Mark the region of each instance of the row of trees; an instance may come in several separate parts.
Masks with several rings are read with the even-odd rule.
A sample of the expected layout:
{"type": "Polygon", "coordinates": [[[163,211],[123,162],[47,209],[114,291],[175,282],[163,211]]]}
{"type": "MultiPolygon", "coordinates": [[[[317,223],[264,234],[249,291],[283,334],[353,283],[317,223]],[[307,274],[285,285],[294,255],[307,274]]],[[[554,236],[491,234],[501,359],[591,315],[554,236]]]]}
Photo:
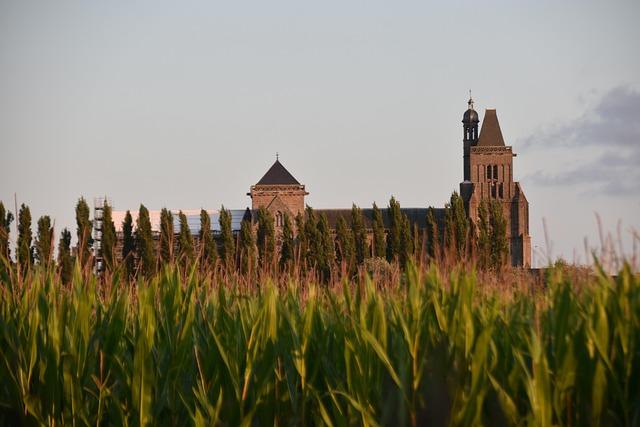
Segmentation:
{"type": "MultiPolygon", "coordinates": [[[[142,274],[150,277],[162,264],[177,262],[186,268],[197,261],[200,268],[209,269],[219,267],[246,273],[260,270],[287,269],[293,264],[305,269],[314,269],[325,279],[337,268],[352,274],[370,258],[382,258],[391,263],[397,262],[403,267],[412,256],[439,260],[445,257],[475,260],[480,268],[498,268],[506,263],[508,248],[505,219],[499,201],[482,202],[478,211],[478,220],[475,224],[469,220],[462,198],[454,192],[444,210],[444,217],[439,217],[434,208],[429,208],[425,228],[418,228],[401,209],[400,204],[393,196],[388,204],[386,226],[381,209],[374,203],[370,220],[366,220],[361,208],[353,204],[350,215],[338,217],[333,230],[326,215],[307,207],[304,213],[292,218],[284,215],[281,233],[276,233],[273,216],[264,208],[258,210],[255,219],[247,208],[238,233],[232,230],[231,212],[222,207],[219,217],[220,233],[214,237],[209,214],[203,209],[200,214],[200,230],[196,240],[191,233],[186,216],[181,210],[178,214],[179,231],[174,233],[174,214],[166,208],[161,211],[159,232],[154,236],[148,210],[144,205],[140,205],[135,225],[131,214],[128,210],[123,223],[120,246],[110,206],[104,205],[102,223],[101,254],[103,271],[112,271],[121,264],[128,275],[142,274]]],[[[53,225],[49,216],[42,216],[37,223],[37,238],[33,238],[31,228],[31,214],[28,206],[22,204],[18,214],[18,235],[16,243],[16,262],[24,272],[36,263],[48,266],[53,262],[54,238],[53,225]]],[[[75,259],[83,268],[93,264],[90,210],[85,200],[81,197],[76,206],[76,217],[78,246],[72,254],[70,231],[62,230],[58,244],[57,265],[65,281],[69,280],[75,259]]],[[[0,201],[0,253],[10,261],[9,230],[14,217],[0,201]]]]}
{"type": "MultiPolygon", "coordinates": [[[[18,214],[16,249],[16,266],[23,272],[27,272],[33,264],[38,264],[48,267],[54,264],[54,227],[50,217],[46,214],[37,220],[37,232],[35,240],[32,231],[32,218],[30,209],[26,204],[21,204],[18,214]]],[[[90,209],[84,198],[80,198],[76,206],[77,237],[78,241],[76,255],[72,254],[70,231],[66,228],[62,230],[58,244],[57,264],[62,276],[68,281],[71,275],[75,257],[82,266],[91,262],[92,244],[91,234],[92,224],[89,217],[90,209]]],[[[10,226],[14,219],[13,214],[5,208],[4,204],[0,200],[0,272],[11,267],[11,251],[9,243],[10,226]]]]}

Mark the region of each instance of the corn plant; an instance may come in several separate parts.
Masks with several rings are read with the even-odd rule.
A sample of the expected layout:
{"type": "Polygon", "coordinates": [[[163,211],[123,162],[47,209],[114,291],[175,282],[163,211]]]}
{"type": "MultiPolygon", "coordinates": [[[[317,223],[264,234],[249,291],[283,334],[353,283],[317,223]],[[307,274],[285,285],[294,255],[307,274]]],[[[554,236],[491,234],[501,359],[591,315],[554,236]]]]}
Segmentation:
{"type": "Polygon", "coordinates": [[[409,266],[403,276],[346,278],[327,284],[312,279],[272,277],[246,278],[166,264],[155,276],[131,282],[122,271],[98,278],[76,266],[71,283],[66,286],[53,270],[38,266],[20,276],[8,264],[0,278],[0,425],[338,425],[640,425],[640,279],[627,265],[613,278],[597,266],[591,275],[577,276],[561,268],[550,270],[545,284],[534,289],[533,283],[495,288],[463,265],[443,271],[433,266],[409,266]]]}

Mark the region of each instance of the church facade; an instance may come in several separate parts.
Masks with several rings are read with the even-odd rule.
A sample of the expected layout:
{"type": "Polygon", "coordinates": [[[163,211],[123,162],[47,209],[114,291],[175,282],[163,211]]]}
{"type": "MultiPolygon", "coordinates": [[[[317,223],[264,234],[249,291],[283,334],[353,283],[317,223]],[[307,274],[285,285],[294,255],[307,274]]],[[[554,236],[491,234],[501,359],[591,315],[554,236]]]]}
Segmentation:
{"type": "MultiPolygon", "coordinates": [[[[470,219],[475,224],[478,220],[478,209],[482,201],[494,200],[500,202],[507,225],[507,236],[509,244],[509,257],[512,266],[529,267],[531,262],[531,239],[529,233],[529,205],[519,182],[514,181],[513,164],[514,153],[511,146],[506,145],[499,125],[496,109],[486,109],[480,132],[478,129],[480,122],[478,114],[475,110],[473,100],[469,99],[468,108],[463,115],[463,180],[460,184],[459,191],[470,219]]],[[[275,217],[276,230],[281,229],[285,214],[292,218],[304,212],[307,192],[304,185],[298,182],[278,159],[253,187],[252,185],[248,194],[252,201],[251,211],[264,207],[275,217]]],[[[402,212],[408,217],[413,226],[422,229],[426,228],[427,208],[402,208],[402,212]]],[[[349,222],[351,209],[316,209],[317,213],[327,215],[330,225],[334,230],[339,217],[343,217],[349,222]]],[[[369,235],[372,231],[372,209],[362,209],[369,235]]],[[[444,208],[436,208],[435,212],[437,221],[442,225],[444,221],[444,208]]],[[[389,220],[387,210],[382,207],[381,212],[386,226],[389,220]]]]}

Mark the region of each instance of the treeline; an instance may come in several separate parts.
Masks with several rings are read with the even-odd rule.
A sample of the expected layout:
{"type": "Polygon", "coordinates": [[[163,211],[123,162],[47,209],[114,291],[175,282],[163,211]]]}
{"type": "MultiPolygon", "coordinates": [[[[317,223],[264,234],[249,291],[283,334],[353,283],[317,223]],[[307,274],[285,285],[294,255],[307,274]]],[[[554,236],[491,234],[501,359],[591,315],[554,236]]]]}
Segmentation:
{"type": "MultiPolygon", "coordinates": [[[[105,204],[102,219],[102,233],[99,251],[102,262],[97,270],[108,273],[121,268],[130,279],[140,275],[151,277],[165,264],[177,263],[185,269],[195,264],[202,270],[222,269],[247,274],[278,271],[314,271],[325,282],[334,274],[353,275],[360,269],[385,268],[392,263],[404,267],[411,258],[419,262],[470,261],[482,269],[499,269],[507,263],[508,248],[506,223],[500,202],[483,202],[478,209],[478,221],[470,221],[462,199],[455,191],[439,216],[433,207],[428,209],[424,228],[420,227],[403,212],[399,203],[393,196],[389,201],[386,225],[380,208],[374,203],[368,221],[360,207],[353,205],[349,215],[340,215],[333,229],[326,215],[308,206],[304,213],[292,218],[284,214],[281,232],[277,234],[273,215],[263,207],[253,215],[247,208],[238,231],[232,230],[232,213],[222,206],[219,216],[220,231],[214,235],[209,214],[203,209],[200,214],[200,231],[195,237],[191,233],[186,216],[181,210],[178,214],[179,232],[174,234],[174,214],[166,208],[161,210],[159,232],[153,232],[148,209],[141,203],[135,225],[131,213],[127,210],[121,229],[121,236],[117,236],[111,207],[105,204]]],[[[4,268],[16,268],[25,273],[35,264],[57,268],[66,284],[70,279],[74,263],[78,262],[82,268],[94,268],[92,229],[89,205],[80,197],[75,208],[77,247],[71,248],[71,231],[62,229],[57,246],[57,256],[54,260],[54,231],[50,217],[46,215],[38,219],[36,238],[32,236],[30,208],[22,203],[18,215],[15,263],[13,264],[9,244],[10,226],[15,217],[0,203],[0,248],[4,268]]]]}

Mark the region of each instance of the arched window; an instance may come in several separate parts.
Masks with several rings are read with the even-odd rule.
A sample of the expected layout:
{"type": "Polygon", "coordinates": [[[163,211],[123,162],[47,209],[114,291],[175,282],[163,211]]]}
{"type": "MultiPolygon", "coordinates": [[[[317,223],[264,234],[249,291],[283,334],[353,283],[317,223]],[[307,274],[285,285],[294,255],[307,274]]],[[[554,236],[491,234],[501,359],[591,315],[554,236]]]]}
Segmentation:
{"type": "Polygon", "coordinates": [[[495,199],[496,197],[496,185],[495,183],[491,183],[491,197],[495,199]]]}
{"type": "Polygon", "coordinates": [[[494,179],[498,179],[498,167],[497,165],[493,165],[493,177],[494,179]]]}
{"type": "Polygon", "coordinates": [[[275,217],[276,228],[277,227],[282,227],[283,223],[283,217],[282,212],[278,211],[277,210],[275,217]]]}
{"type": "Polygon", "coordinates": [[[499,196],[500,198],[504,198],[503,187],[503,183],[500,183],[499,186],[499,196]]]}
{"type": "Polygon", "coordinates": [[[492,169],[491,165],[488,165],[487,168],[487,179],[492,179],[492,169]]]}

